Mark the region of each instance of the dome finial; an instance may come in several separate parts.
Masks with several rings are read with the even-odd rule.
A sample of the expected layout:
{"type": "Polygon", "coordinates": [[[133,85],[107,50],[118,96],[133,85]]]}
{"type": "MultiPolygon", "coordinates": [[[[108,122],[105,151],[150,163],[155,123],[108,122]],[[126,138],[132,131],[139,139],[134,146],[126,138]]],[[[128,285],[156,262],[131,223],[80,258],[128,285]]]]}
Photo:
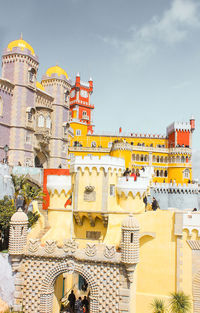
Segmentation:
{"type": "Polygon", "coordinates": [[[23,40],[23,33],[21,31],[20,39],[23,40]]]}

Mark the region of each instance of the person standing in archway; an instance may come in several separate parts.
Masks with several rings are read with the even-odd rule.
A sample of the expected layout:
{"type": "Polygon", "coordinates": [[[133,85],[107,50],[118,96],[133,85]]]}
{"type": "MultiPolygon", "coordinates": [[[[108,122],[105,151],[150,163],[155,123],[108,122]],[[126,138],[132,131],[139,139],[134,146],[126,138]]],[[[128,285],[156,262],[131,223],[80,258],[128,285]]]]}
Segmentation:
{"type": "Polygon", "coordinates": [[[69,296],[68,295],[68,300],[70,304],[71,313],[72,311],[74,313],[75,307],[76,298],[74,294],[74,292],[72,289],[71,292],[69,296]]]}

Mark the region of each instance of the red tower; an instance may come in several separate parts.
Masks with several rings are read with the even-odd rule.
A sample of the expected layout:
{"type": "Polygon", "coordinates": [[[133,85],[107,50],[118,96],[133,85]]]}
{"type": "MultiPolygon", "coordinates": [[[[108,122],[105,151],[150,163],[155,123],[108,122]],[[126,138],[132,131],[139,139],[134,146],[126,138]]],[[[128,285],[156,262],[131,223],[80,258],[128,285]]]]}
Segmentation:
{"type": "Polygon", "coordinates": [[[186,147],[191,148],[192,143],[192,139],[191,136],[193,132],[195,129],[195,121],[192,117],[190,121],[191,122],[175,122],[170,125],[167,129],[168,142],[169,148],[176,147],[186,147]]]}
{"type": "Polygon", "coordinates": [[[93,91],[93,81],[91,77],[88,82],[84,82],[80,80],[80,77],[79,72],[76,76],[75,84],[72,86],[70,94],[70,120],[80,122],[86,124],[88,133],[93,133],[92,115],[92,111],[94,108],[94,104],[93,106],[90,102],[90,97],[93,91]]]}

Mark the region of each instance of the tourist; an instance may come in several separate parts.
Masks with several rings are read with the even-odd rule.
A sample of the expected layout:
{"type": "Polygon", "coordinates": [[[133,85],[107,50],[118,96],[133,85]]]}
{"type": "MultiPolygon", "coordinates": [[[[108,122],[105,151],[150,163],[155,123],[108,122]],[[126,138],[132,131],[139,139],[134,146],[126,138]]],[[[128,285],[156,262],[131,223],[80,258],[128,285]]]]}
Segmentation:
{"type": "Polygon", "coordinates": [[[70,304],[71,311],[74,312],[75,306],[76,298],[74,294],[74,293],[73,289],[68,297],[68,300],[70,304]]]}
{"type": "Polygon", "coordinates": [[[80,296],[76,301],[75,304],[75,312],[78,313],[83,313],[82,300],[80,296]]]}
{"type": "Polygon", "coordinates": [[[124,171],[123,176],[127,177],[126,178],[126,181],[128,181],[128,177],[131,171],[130,172],[129,168],[126,168],[125,173],[124,171]]]}
{"type": "Polygon", "coordinates": [[[146,194],[143,199],[143,201],[145,205],[145,210],[146,212],[147,203],[147,199],[146,194]]]}
{"type": "Polygon", "coordinates": [[[159,208],[159,206],[157,201],[153,196],[152,206],[152,210],[155,211],[159,208]]]}
{"type": "Polygon", "coordinates": [[[139,177],[140,177],[140,173],[138,167],[136,170],[136,176],[139,177]]]}
{"type": "Polygon", "coordinates": [[[83,307],[85,307],[86,311],[84,312],[88,313],[89,311],[89,301],[88,301],[86,296],[84,296],[84,300],[83,298],[82,303],[83,307]]]}
{"type": "Polygon", "coordinates": [[[130,175],[130,176],[134,178],[134,181],[136,181],[137,177],[135,171],[135,169],[133,167],[130,175]]]}

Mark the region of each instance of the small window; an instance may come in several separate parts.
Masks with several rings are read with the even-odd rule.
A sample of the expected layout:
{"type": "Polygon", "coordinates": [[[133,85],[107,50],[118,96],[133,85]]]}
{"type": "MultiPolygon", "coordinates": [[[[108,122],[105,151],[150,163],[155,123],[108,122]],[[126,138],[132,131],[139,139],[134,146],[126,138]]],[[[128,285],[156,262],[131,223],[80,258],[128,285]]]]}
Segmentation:
{"type": "Polygon", "coordinates": [[[66,92],[65,90],[64,97],[66,103],[68,100],[69,93],[68,89],[66,92]]]}
{"type": "Polygon", "coordinates": [[[38,120],[38,127],[44,127],[44,116],[43,115],[39,115],[38,120]]]}
{"type": "Polygon", "coordinates": [[[115,196],[115,185],[114,184],[110,184],[110,196],[115,196]]]}
{"type": "Polygon", "coordinates": [[[156,171],[156,176],[159,177],[159,170],[156,171]]]}
{"type": "Polygon", "coordinates": [[[26,134],[25,142],[28,144],[31,144],[31,133],[27,131],[26,134]]]}
{"type": "Polygon", "coordinates": [[[189,169],[185,169],[183,172],[183,178],[185,179],[189,179],[190,177],[190,173],[189,169]]]}
{"type": "Polygon", "coordinates": [[[34,68],[31,68],[29,71],[29,82],[33,83],[35,79],[35,76],[36,72],[34,68]]]}
{"type": "Polygon", "coordinates": [[[29,158],[28,157],[25,161],[25,166],[27,167],[31,166],[31,159],[29,158]]]}
{"type": "Polygon", "coordinates": [[[89,239],[96,240],[100,239],[101,235],[101,232],[95,231],[86,231],[86,238],[89,239]]]}
{"type": "Polygon", "coordinates": [[[51,129],[51,120],[50,116],[47,116],[46,123],[46,128],[51,129]]]}
{"type": "Polygon", "coordinates": [[[94,140],[91,144],[92,149],[93,148],[96,148],[96,142],[94,140]]]}
{"type": "Polygon", "coordinates": [[[82,117],[83,117],[87,116],[87,112],[85,111],[82,112],[82,117]]]}
{"type": "Polygon", "coordinates": [[[32,112],[28,112],[28,121],[31,122],[32,120],[32,112]]]}
{"type": "Polygon", "coordinates": [[[77,129],[76,132],[76,136],[81,136],[81,130],[77,129]]]}
{"type": "Polygon", "coordinates": [[[132,154],[132,161],[135,161],[135,154],[132,154]]]}
{"type": "Polygon", "coordinates": [[[133,243],[133,233],[131,233],[131,243],[133,243]]]}
{"type": "Polygon", "coordinates": [[[0,116],[3,116],[3,99],[0,95],[0,116]]]}
{"type": "Polygon", "coordinates": [[[142,154],[140,159],[143,163],[144,159],[144,156],[142,154]]]}
{"type": "Polygon", "coordinates": [[[139,161],[139,155],[137,153],[136,157],[136,161],[139,161]]]}
{"type": "Polygon", "coordinates": [[[160,161],[160,159],[158,155],[157,157],[157,163],[161,162],[160,161]]]}
{"type": "Polygon", "coordinates": [[[164,175],[166,178],[168,175],[168,174],[167,170],[165,170],[164,175]]]}

